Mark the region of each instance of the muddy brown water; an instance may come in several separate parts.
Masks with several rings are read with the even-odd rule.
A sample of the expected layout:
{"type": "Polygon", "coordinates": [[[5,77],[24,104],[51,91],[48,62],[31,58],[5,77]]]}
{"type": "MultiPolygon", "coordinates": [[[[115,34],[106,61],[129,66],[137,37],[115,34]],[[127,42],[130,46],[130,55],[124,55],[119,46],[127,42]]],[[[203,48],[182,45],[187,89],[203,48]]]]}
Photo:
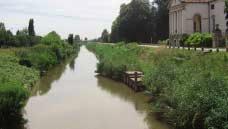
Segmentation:
{"type": "Polygon", "coordinates": [[[74,59],[70,62],[61,64],[48,72],[32,90],[32,94],[24,110],[24,118],[27,119],[27,123],[23,127],[27,129],[167,129],[170,127],[156,119],[154,115],[149,113],[149,109],[148,98],[142,93],[136,93],[123,84],[106,78],[97,76],[95,72],[97,63],[98,61],[95,55],[87,50],[85,46],[82,46],[79,53],[78,57],[74,59]]]}

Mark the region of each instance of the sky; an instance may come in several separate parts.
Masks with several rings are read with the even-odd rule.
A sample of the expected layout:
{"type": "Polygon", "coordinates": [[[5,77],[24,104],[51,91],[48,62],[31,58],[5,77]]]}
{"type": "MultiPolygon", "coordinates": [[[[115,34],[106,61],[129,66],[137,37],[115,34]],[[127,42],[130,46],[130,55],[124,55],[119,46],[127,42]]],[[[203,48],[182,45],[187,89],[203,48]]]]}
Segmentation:
{"type": "Polygon", "coordinates": [[[96,38],[100,36],[102,31],[106,28],[110,31],[112,23],[118,15],[120,6],[123,3],[129,3],[130,0],[0,0],[0,22],[5,23],[6,28],[11,30],[14,34],[17,30],[22,29],[28,26],[29,19],[32,18],[34,19],[34,24],[37,35],[43,36],[49,32],[54,30],[64,38],[68,38],[67,37],[69,33],[78,34],[82,37],[87,37],[90,39],[96,38]]]}

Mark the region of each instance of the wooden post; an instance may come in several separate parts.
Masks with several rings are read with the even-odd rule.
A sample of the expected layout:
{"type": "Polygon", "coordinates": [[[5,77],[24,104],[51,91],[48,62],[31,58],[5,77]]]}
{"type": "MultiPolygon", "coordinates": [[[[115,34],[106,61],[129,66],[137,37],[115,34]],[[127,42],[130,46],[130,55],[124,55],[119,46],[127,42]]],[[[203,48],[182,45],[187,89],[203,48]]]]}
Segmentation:
{"type": "Polygon", "coordinates": [[[219,52],[219,48],[217,46],[216,51],[219,52]]]}
{"type": "Polygon", "coordinates": [[[135,72],[134,76],[135,74],[134,79],[136,83],[137,81],[137,72],[135,72]]]}
{"type": "Polygon", "coordinates": [[[204,47],[202,47],[201,50],[204,51],[204,47]]]}
{"type": "Polygon", "coordinates": [[[197,49],[195,45],[194,48],[195,52],[197,49]]]}
{"type": "Polygon", "coordinates": [[[188,50],[190,50],[190,45],[188,43],[188,50]]]}

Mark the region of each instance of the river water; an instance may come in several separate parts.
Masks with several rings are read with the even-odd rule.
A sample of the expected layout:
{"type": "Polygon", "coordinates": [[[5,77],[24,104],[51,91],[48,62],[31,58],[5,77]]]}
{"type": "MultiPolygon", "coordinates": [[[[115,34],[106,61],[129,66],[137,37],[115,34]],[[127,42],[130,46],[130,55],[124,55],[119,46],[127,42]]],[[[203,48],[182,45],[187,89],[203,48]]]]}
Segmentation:
{"type": "Polygon", "coordinates": [[[96,64],[98,61],[95,55],[87,50],[85,46],[82,46],[79,53],[78,57],[69,62],[61,64],[48,72],[32,90],[32,94],[24,110],[24,118],[28,120],[24,126],[27,129],[168,129],[167,125],[157,120],[154,115],[149,112],[148,98],[142,93],[136,93],[123,84],[106,78],[97,76],[95,72],[96,68],[96,64]]]}

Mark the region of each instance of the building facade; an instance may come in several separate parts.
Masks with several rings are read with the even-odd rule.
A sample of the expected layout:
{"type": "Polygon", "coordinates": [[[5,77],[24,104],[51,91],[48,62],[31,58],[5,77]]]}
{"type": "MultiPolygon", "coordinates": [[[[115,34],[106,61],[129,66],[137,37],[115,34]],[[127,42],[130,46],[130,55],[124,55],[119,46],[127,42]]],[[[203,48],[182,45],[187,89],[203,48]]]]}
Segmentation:
{"type": "Polygon", "coordinates": [[[195,32],[207,32],[212,33],[215,29],[216,25],[219,25],[219,27],[222,31],[224,34],[226,29],[225,11],[224,13],[225,1],[223,0],[170,0],[169,7],[169,18],[170,42],[176,44],[174,45],[178,45],[180,39],[183,34],[191,34],[195,32]]]}

